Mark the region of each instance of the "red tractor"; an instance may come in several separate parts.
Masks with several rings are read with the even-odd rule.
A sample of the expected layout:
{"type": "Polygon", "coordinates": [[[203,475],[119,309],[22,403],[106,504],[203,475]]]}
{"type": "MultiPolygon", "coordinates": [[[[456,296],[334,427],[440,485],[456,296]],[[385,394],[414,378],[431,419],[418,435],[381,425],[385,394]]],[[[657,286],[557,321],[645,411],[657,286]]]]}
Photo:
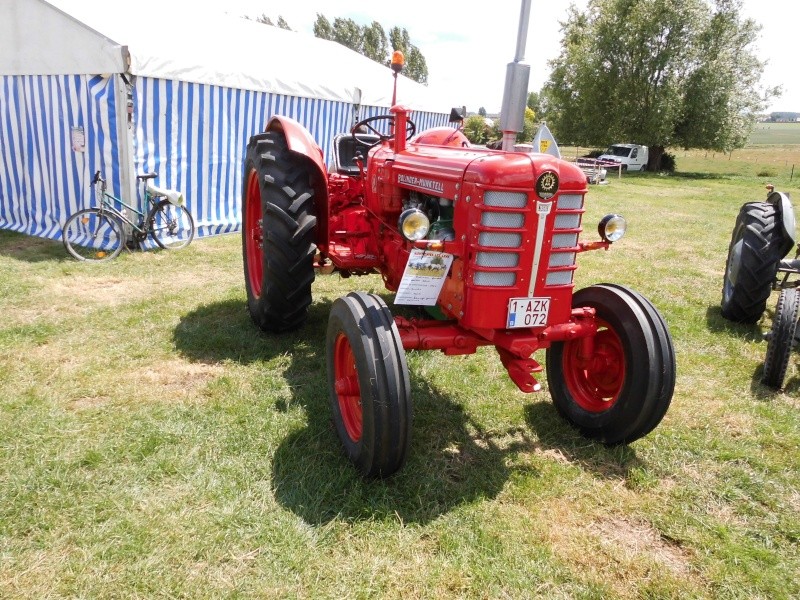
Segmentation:
{"type": "Polygon", "coordinates": [[[473,147],[459,129],[440,127],[418,133],[406,107],[394,105],[388,114],[362,120],[334,139],[333,167],[328,171],[322,152],[308,131],[290,117],[274,116],[263,132],[249,139],[244,167],[243,203],[243,252],[248,308],[253,321],[264,331],[281,332],[300,328],[307,316],[316,269],[337,270],[342,277],[380,273],[387,289],[396,293],[394,304],[426,306],[431,316],[407,319],[394,315],[379,296],[356,291],[334,301],[328,322],[326,348],[329,394],[336,428],[349,458],[365,476],[389,476],[403,465],[410,447],[412,408],[406,350],[439,350],[449,355],[473,354],[479,346],[494,346],[511,379],[524,393],[541,389],[533,375],[544,368],[532,357],[537,350],[546,349],[546,377],[557,411],[587,437],[609,444],[628,443],[645,435],[660,423],[670,404],[675,382],[675,355],[666,322],[652,304],[637,292],[615,284],[601,284],[574,291],[573,277],[579,252],[608,248],[624,231],[624,218],[610,214],[599,223],[600,241],[579,242],[587,184],[585,175],[576,165],[545,155],[473,147]]]}

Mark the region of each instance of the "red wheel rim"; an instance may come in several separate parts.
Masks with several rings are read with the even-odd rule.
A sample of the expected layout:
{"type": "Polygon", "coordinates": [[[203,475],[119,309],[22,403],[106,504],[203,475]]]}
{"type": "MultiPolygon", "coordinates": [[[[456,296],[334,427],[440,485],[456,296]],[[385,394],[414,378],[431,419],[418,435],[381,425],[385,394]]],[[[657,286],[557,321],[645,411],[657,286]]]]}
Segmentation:
{"type": "Polygon", "coordinates": [[[594,351],[590,358],[581,357],[582,344],[580,339],[564,343],[563,368],[565,382],[572,397],[581,408],[589,412],[597,413],[607,411],[615,405],[625,380],[626,368],[623,346],[619,337],[607,323],[598,318],[598,332],[594,340],[594,351]]]}
{"type": "Polygon", "coordinates": [[[247,274],[250,290],[254,297],[259,298],[261,294],[263,275],[263,243],[262,220],[263,216],[258,175],[257,170],[251,169],[247,181],[245,216],[246,229],[243,233],[245,237],[245,246],[247,269],[247,274]]]}
{"type": "Polygon", "coordinates": [[[352,442],[357,442],[361,439],[362,431],[362,412],[360,388],[355,360],[349,340],[343,333],[339,333],[334,343],[334,383],[340,412],[345,429],[352,442]]]}

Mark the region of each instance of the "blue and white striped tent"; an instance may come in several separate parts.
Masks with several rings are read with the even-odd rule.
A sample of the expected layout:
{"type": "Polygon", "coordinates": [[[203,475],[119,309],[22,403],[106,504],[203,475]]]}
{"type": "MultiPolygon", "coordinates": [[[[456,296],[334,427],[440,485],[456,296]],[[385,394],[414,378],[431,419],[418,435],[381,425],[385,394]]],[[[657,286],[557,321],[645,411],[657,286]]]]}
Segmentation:
{"type": "MultiPolygon", "coordinates": [[[[284,114],[304,124],[328,157],[333,135],[348,130],[354,121],[355,99],[360,96],[360,118],[386,113],[391,101],[392,71],[336,43],[240,19],[217,16],[188,20],[185,12],[178,15],[127,12],[130,6],[109,0],[100,12],[75,3],[66,8],[67,0],[0,0],[0,227],[56,240],[68,215],[92,202],[91,178],[96,170],[105,173],[111,193],[127,200],[137,198],[135,174],[157,170],[159,185],[182,190],[202,236],[231,232],[239,229],[243,152],[250,136],[262,130],[271,115],[284,114]],[[179,31],[170,30],[174,22],[181,22],[179,31]]],[[[446,125],[453,102],[436,97],[432,90],[400,76],[397,99],[411,108],[418,128],[446,125]]]]}

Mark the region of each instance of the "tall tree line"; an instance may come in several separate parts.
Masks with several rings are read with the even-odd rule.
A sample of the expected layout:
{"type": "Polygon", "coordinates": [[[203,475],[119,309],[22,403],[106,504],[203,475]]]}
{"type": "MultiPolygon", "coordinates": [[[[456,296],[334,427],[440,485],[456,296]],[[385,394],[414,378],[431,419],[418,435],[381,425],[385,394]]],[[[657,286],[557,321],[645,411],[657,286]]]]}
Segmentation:
{"type": "Polygon", "coordinates": [[[318,13],[313,26],[313,32],[316,37],[337,42],[381,64],[388,65],[391,59],[391,54],[395,49],[403,52],[406,62],[404,73],[407,77],[423,84],[428,84],[428,70],[425,58],[419,48],[411,42],[407,29],[395,26],[390,29],[387,35],[382,25],[376,21],[363,26],[348,18],[335,18],[332,23],[323,15],[318,13]]]}

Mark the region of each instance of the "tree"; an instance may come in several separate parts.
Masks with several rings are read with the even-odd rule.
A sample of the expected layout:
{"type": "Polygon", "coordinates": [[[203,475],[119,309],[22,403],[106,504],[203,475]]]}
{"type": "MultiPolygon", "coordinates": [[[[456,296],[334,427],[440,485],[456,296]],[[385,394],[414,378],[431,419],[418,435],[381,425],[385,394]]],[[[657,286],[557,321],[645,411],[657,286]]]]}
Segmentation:
{"type": "MultiPolygon", "coordinates": [[[[272,26],[276,26],[282,29],[291,30],[291,28],[283,17],[279,15],[278,18],[277,23],[273,23],[270,17],[263,13],[254,19],[256,22],[267,25],[272,26]]],[[[247,16],[245,14],[244,18],[248,20],[254,20],[247,16]]]]}
{"type": "Polygon", "coordinates": [[[385,32],[382,26],[374,20],[371,25],[363,27],[362,31],[363,39],[363,54],[373,60],[380,63],[384,63],[389,55],[389,48],[385,32]]]}
{"type": "Polygon", "coordinates": [[[324,15],[317,13],[317,16],[313,26],[313,32],[315,37],[333,41],[334,39],[333,28],[331,24],[324,15]]]}
{"type": "Polygon", "coordinates": [[[489,140],[491,133],[491,127],[487,125],[486,118],[480,115],[471,115],[464,120],[463,132],[470,142],[474,144],[486,144],[489,140]]]}
{"type": "Polygon", "coordinates": [[[541,108],[540,95],[536,92],[529,92],[527,99],[527,107],[530,108],[537,116],[541,112],[541,108]]]}
{"type": "Polygon", "coordinates": [[[744,145],[758,113],[763,110],[769,98],[780,93],[776,88],[760,94],[759,83],[764,65],[752,54],[751,45],[760,28],[755,22],[740,16],[741,0],[671,0],[589,0],[586,12],[570,7],[567,21],[562,24],[561,54],[551,63],[552,71],[540,101],[547,106],[547,121],[562,142],[593,146],[622,141],[642,143],[650,147],[649,168],[658,168],[666,146],[692,147],[726,152],[744,145]]]}
{"type": "Polygon", "coordinates": [[[486,117],[487,116],[487,112],[485,108],[482,106],[481,106],[478,111],[478,115],[482,117],[486,117]]]}
{"type": "Polygon", "coordinates": [[[388,65],[390,61],[390,51],[395,50],[401,50],[404,54],[406,62],[404,74],[410,78],[423,84],[427,84],[428,71],[426,61],[419,48],[412,44],[407,30],[395,27],[390,30],[387,41],[387,35],[380,23],[373,21],[370,25],[360,26],[352,19],[335,18],[332,25],[324,15],[318,13],[313,26],[314,35],[319,38],[335,41],[381,64],[388,65]]]}
{"type": "Polygon", "coordinates": [[[392,49],[402,51],[405,57],[406,64],[403,72],[410,78],[422,84],[427,84],[428,72],[426,61],[420,50],[415,45],[410,42],[410,37],[406,28],[393,27],[389,33],[389,39],[392,49]]]}
{"type": "MultiPolygon", "coordinates": [[[[519,143],[527,143],[532,141],[537,129],[536,116],[532,108],[526,107],[524,113],[523,130],[517,133],[515,140],[519,143]]],[[[502,139],[502,132],[499,119],[495,121],[495,123],[489,136],[494,140],[498,140],[502,139]]]]}

